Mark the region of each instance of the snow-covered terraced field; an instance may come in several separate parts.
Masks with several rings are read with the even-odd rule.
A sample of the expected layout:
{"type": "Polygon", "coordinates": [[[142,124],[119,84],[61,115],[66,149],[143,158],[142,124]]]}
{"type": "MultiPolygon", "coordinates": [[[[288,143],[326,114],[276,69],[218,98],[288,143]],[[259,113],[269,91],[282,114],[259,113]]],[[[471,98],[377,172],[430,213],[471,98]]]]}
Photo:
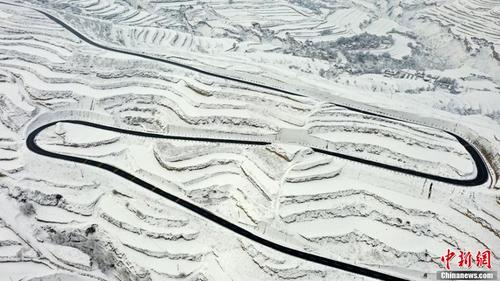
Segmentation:
{"type": "MultiPolygon", "coordinates": [[[[30,97],[52,108],[91,97],[89,109],[101,107],[124,123],[138,128],[161,132],[168,125],[184,125],[189,127],[250,134],[275,134],[282,128],[307,128],[311,134],[329,140],[333,150],[346,154],[425,172],[453,178],[470,178],[476,176],[470,157],[453,137],[438,131],[424,134],[442,134],[436,138],[444,139],[444,144],[432,144],[428,141],[422,142],[427,136],[420,137],[403,135],[399,128],[385,119],[368,117],[348,111],[344,113],[322,107],[321,103],[309,98],[277,96],[258,92],[252,89],[228,87],[218,83],[207,84],[195,77],[183,78],[173,70],[168,69],[160,74],[150,69],[165,70],[165,66],[126,57],[98,58],[93,54],[100,51],[91,49],[87,52],[58,52],[58,46],[32,45],[47,50],[72,63],[62,63],[58,61],[45,61],[42,55],[25,58],[21,50],[5,50],[11,55],[0,63],[1,67],[21,79],[30,97]],[[365,140],[368,133],[370,142],[356,140],[356,135],[365,140]],[[379,130],[390,125],[376,125],[380,122],[391,124],[392,128],[379,130]],[[357,121],[355,117],[370,120],[365,128],[365,120],[357,121]],[[442,152],[436,154],[435,148],[442,152]],[[353,127],[353,122],[360,126],[353,127]],[[262,107],[262,102],[268,106],[262,107]]],[[[405,129],[418,133],[421,129],[404,124],[405,129]]],[[[26,30],[24,35],[37,38],[30,30],[26,30]]]]}
{"type": "Polygon", "coordinates": [[[243,1],[96,0],[7,2],[18,6],[0,3],[0,280],[60,281],[265,280],[367,280],[371,277],[435,280],[437,270],[445,269],[440,257],[449,249],[475,252],[490,249],[492,269],[500,268],[498,176],[500,172],[500,102],[498,1],[484,0],[430,1],[243,1]],[[30,139],[38,127],[65,118],[84,122],[57,122],[36,133],[36,150],[30,139]],[[43,156],[43,151],[64,156],[57,159],[43,156]],[[459,184],[473,182],[484,175],[481,184],[459,184]],[[462,136],[458,139],[440,128],[462,136]],[[46,15],[28,7],[40,8],[46,15]]]}
{"type": "Polygon", "coordinates": [[[123,168],[139,174],[152,175],[161,178],[166,182],[175,184],[177,189],[192,200],[209,208],[213,208],[219,212],[229,217],[256,226],[257,221],[264,221],[273,216],[272,211],[273,207],[272,200],[278,194],[280,185],[290,161],[279,148],[247,145],[235,145],[189,141],[176,141],[138,138],[125,135],[109,134],[100,134],[100,139],[95,139],[95,129],[79,125],[66,123],[60,123],[40,137],[40,143],[47,145],[46,148],[67,154],[81,155],[105,161],[121,167],[120,162],[124,164],[123,168]],[[91,136],[88,140],[79,136],[91,136]]]}
{"type": "MultiPolygon", "coordinates": [[[[358,169],[342,160],[315,153],[306,148],[297,146],[280,146],[264,147],[241,145],[214,144],[194,141],[171,141],[139,138],[113,133],[91,133],[92,129],[77,124],[59,123],[45,131],[38,141],[44,149],[68,155],[74,155],[110,164],[133,173],[147,180],[155,182],[159,187],[188,198],[210,210],[240,224],[263,232],[280,233],[276,238],[329,255],[336,256],[341,253],[342,259],[387,267],[410,267],[415,270],[426,272],[440,266],[440,253],[452,245],[458,248],[471,248],[486,247],[496,253],[499,249],[494,245],[499,233],[485,224],[464,228],[468,221],[461,220],[462,214],[455,212],[456,208],[464,208],[458,203],[445,209],[439,204],[429,203],[433,186],[419,199],[390,190],[372,180],[377,176],[359,178],[358,169]],[[263,224],[269,225],[261,230],[263,224]]],[[[293,274],[324,276],[324,271],[314,270],[306,274],[302,272],[293,274]]],[[[419,190],[421,181],[405,183],[419,190]]],[[[242,246],[255,258],[253,247],[242,246]]],[[[439,134],[432,135],[427,132],[427,137],[444,137],[439,134]]],[[[285,275],[284,271],[277,276],[285,275]]]]}
{"type": "MultiPolygon", "coordinates": [[[[420,271],[427,272],[442,266],[440,253],[450,247],[465,248],[488,248],[494,251],[500,250],[495,244],[498,239],[498,231],[489,232],[479,225],[472,226],[454,210],[464,207],[454,206],[447,208],[429,203],[425,198],[417,199],[411,195],[407,197],[367,183],[360,184],[360,180],[347,179],[341,176],[315,182],[312,189],[310,184],[298,183],[288,183],[284,185],[279,204],[279,214],[281,221],[285,223],[288,232],[295,233],[305,240],[333,254],[341,254],[345,259],[389,267],[412,268],[420,271]]],[[[318,173],[319,167],[314,167],[309,173],[318,173]]]]}
{"type": "MultiPolygon", "coordinates": [[[[348,5],[336,4],[331,5],[341,8],[339,12],[331,14],[324,14],[319,11],[312,11],[296,3],[284,1],[273,2],[261,1],[235,1],[231,4],[226,1],[211,1],[199,6],[194,6],[192,1],[152,1],[148,3],[135,3],[111,0],[95,1],[88,1],[74,1],[69,5],[64,1],[50,1],[50,6],[66,12],[113,23],[113,26],[131,26],[135,31],[130,34],[132,38],[131,42],[145,41],[149,38],[151,43],[176,38],[181,42],[186,40],[182,36],[192,37],[183,31],[193,31],[198,35],[219,38],[223,36],[236,38],[240,36],[238,32],[244,31],[246,27],[259,22],[263,28],[268,28],[284,38],[286,32],[304,40],[323,35],[325,30],[329,32],[328,37],[343,35],[358,31],[360,23],[371,18],[367,13],[348,5]],[[142,29],[142,27],[149,27],[176,30],[181,32],[171,32],[172,36],[167,33],[158,33],[149,29],[142,29]]],[[[249,32],[250,39],[258,43],[260,34],[249,32]]],[[[210,40],[206,42],[217,42],[217,40],[210,40]]],[[[182,44],[177,47],[185,48],[182,44]]],[[[223,51],[228,49],[219,49],[223,51]]]]}
{"type": "Polygon", "coordinates": [[[461,144],[451,135],[441,131],[414,125],[410,125],[397,121],[351,111],[341,107],[326,104],[310,116],[307,126],[309,134],[329,140],[329,148],[347,154],[359,154],[369,159],[382,158],[385,162],[414,169],[421,169],[429,173],[439,171],[439,174],[455,178],[470,178],[475,176],[475,167],[471,157],[461,144]]]}
{"type": "Polygon", "coordinates": [[[449,28],[452,33],[471,42],[467,43],[473,47],[474,45],[493,44],[497,52],[500,47],[500,30],[498,27],[500,24],[500,4],[498,1],[484,0],[455,0],[440,6],[427,9],[422,12],[421,16],[429,19],[449,28]]]}
{"type": "MultiPolygon", "coordinates": [[[[3,217],[0,231],[2,239],[0,244],[2,272],[14,278],[31,278],[36,277],[75,280],[109,280],[103,273],[114,272],[116,278],[131,280],[167,280],[171,278],[178,280],[189,280],[193,278],[227,280],[245,273],[244,268],[249,271],[256,271],[255,280],[272,278],[276,270],[283,271],[278,275],[308,278],[317,274],[334,278],[347,278],[346,274],[315,265],[306,264],[299,260],[292,260],[273,252],[266,254],[278,260],[286,260],[290,269],[271,263],[266,263],[257,257],[254,249],[257,245],[237,239],[225,231],[203,223],[198,218],[179,209],[174,205],[158,201],[136,191],[127,194],[115,179],[103,185],[98,178],[103,175],[85,175],[86,179],[94,177],[94,182],[53,182],[41,176],[36,179],[26,178],[16,184],[9,180],[2,182],[1,194],[8,193],[17,200],[35,205],[36,213],[33,218],[21,220],[15,218],[15,213],[3,217]],[[245,267],[237,268],[231,265],[235,258],[245,267]],[[31,226],[37,229],[34,240],[28,230],[31,226]],[[22,228],[27,232],[18,232],[22,228]],[[261,270],[255,264],[266,269],[261,270]]],[[[12,200],[2,201],[2,211],[7,212],[8,208],[18,208],[12,200]]]]}
{"type": "MultiPolygon", "coordinates": [[[[48,5],[59,12],[57,16],[87,36],[107,45],[142,52],[146,49],[152,53],[188,64],[219,68],[231,75],[236,72],[256,74],[287,83],[299,81],[303,84],[310,84],[328,91],[333,79],[339,87],[349,86],[349,91],[380,91],[383,96],[403,95],[400,103],[409,98],[422,105],[428,105],[454,114],[467,115],[479,114],[498,121],[499,111],[488,102],[493,99],[496,104],[500,80],[494,24],[498,4],[494,1],[454,1],[450,3],[384,2],[353,1],[348,3],[333,2],[289,1],[268,2],[264,1],[221,1],[200,2],[195,6],[193,1],[141,1],[137,2],[107,1],[72,1],[71,4],[51,1],[48,5]],[[391,38],[388,44],[372,44],[359,48],[332,46],[336,39],[348,39],[367,34],[391,38]],[[153,15],[153,21],[146,20],[140,24],[121,22],[124,14],[134,18],[141,14],[153,15]],[[386,56],[382,63],[365,63],[363,57],[367,53],[379,58],[386,56]],[[468,33],[476,36],[467,35],[458,30],[470,21],[476,22],[468,33]],[[417,76],[415,72],[404,75],[407,70],[413,68],[420,70],[425,69],[427,73],[417,76]],[[94,7],[105,8],[105,16],[94,11],[94,7]],[[357,79],[365,72],[371,73],[369,79],[357,79]],[[423,94],[417,98],[406,96],[409,92],[423,94]],[[477,87],[468,82],[472,82],[491,85],[477,87]],[[283,73],[281,77],[273,76],[273,72],[283,73]],[[167,17],[169,22],[154,21],[167,17]],[[401,77],[413,77],[414,81],[405,80],[401,77]],[[284,82],[283,76],[294,77],[284,82]],[[387,70],[395,75],[383,75],[387,70]],[[451,71],[443,71],[442,64],[451,71]],[[239,62],[243,61],[244,67],[240,67],[239,62]],[[484,30],[477,29],[484,24],[484,30]],[[453,51],[445,52],[446,47],[453,51]],[[347,75],[349,79],[340,78],[347,75]]],[[[380,100],[376,98],[373,102],[377,104],[380,100]]]]}
{"type": "MultiPolygon", "coordinates": [[[[3,187],[17,200],[36,203],[35,222],[39,228],[38,235],[51,243],[54,250],[60,253],[59,261],[89,274],[96,271],[116,271],[120,278],[145,278],[153,280],[203,278],[214,278],[221,280],[242,274],[247,270],[258,270],[255,280],[274,278],[308,280],[316,278],[346,278],[350,275],[317,265],[287,258],[233,235],[222,239],[227,231],[200,222],[200,218],[175,207],[175,203],[160,202],[158,198],[151,199],[139,189],[124,189],[127,181],[110,178],[107,182],[99,181],[103,173],[96,171],[86,172],[61,165],[61,173],[75,173],[75,181],[62,183],[46,179],[42,174],[31,178],[24,178],[16,184],[8,179],[3,187]],[[236,268],[231,265],[235,258],[245,266],[236,268]],[[94,180],[82,183],[81,179],[94,180]],[[70,251],[79,251],[76,256],[70,251]],[[217,264],[218,270],[211,267],[217,264]]],[[[287,163],[299,154],[297,148],[285,146],[257,147],[237,145],[224,145],[179,141],[161,141],[105,132],[96,134],[95,130],[84,126],[66,123],[59,123],[43,132],[37,141],[45,148],[65,154],[82,156],[112,164],[156,183],[159,187],[186,197],[210,210],[258,231],[263,223],[272,219],[275,201],[287,163]]],[[[35,162],[28,165],[40,169],[43,162],[35,162]]]]}

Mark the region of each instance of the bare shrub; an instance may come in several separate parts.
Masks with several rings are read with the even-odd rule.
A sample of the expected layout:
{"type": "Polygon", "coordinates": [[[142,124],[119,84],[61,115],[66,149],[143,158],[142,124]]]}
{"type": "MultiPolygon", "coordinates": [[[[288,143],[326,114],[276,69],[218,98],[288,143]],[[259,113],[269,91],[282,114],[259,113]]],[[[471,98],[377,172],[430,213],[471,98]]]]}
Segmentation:
{"type": "Polygon", "coordinates": [[[22,213],[27,216],[31,216],[35,214],[36,212],[34,205],[30,202],[23,202],[20,204],[20,208],[21,212],[22,213]]]}

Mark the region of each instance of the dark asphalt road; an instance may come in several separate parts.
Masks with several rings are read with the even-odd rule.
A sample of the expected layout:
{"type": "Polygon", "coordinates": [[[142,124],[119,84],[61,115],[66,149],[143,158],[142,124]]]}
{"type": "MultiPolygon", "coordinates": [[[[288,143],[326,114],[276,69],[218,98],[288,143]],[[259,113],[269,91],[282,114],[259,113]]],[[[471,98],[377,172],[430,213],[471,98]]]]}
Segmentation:
{"type": "MultiPolygon", "coordinates": [[[[61,154],[45,150],[36,143],[36,136],[45,129],[59,122],[52,122],[39,127],[32,131],[26,138],[26,144],[29,150],[37,154],[74,163],[79,163],[100,168],[111,172],[116,175],[126,179],[160,196],[186,208],[191,211],[229,230],[255,242],[285,254],[319,264],[357,274],[377,279],[386,280],[406,280],[406,279],[367,268],[327,258],[309,253],[284,246],[259,236],[205,209],[161,189],[125,171],[111,165],[93,160],[74,156],[61,154]]],[[[111,128],[112,131],[126,134],[131,133],[138,136],[184,140],[194,140],[194,138],[184,137],[171,137],[163,135],[146,133],[120,129],[83,121],[73,121],[69,120],[66,122],[90,126],[101,129],[111,128]]],[[[253,142],[250,144],[264,145],[268,143],[262,142],[253,142]]],[[[203,139],[203,141],[219,142],[219,140],[209,139],[203,139]]],[[[228,141],[231,143],[246,143],[241,141],[228,141]]],[[[222,141],[228,142],[226,139],[222,141]]]]}
{"type": "MultiPolygon", "coordinates": [[[[464,186],[476,186],[485,183],[489,178],[488,170],[482,158],[475,148],[468,143],[462,138],[452,134],[465,148],[474,160],[477,171],[476,178],[464,180],[444,177],[439,175],[435,175],[402,168],[390,165],[367,160],[351,156],[319,149],[315,149],[315,151],[335,156],[354,161],[361,162],[394,171],[408,174],[433,180],[464,186]]],[[[111,51],[165,63],[180,67],[206,75],[250,85],[294,96],[305,96],[300,94],[288,91],[283,89],[235,78],[209,72],[202,69],[173,61],[143,54],[140,54],[129,51],[121,50],[106,46],[93,41],[73,28],[57,18],[41,10],[36,10],[63,27],[76,36],[87,43],[99,48],[111,51]]],[[[391,118],[357,109],[348,107],[341,105],[337,105],[361,113],[397,120],[396,118],[391,118]]]]}
{"type": "MultiPolygon", "coordinates": [[[[283,253],[309,261],[373,278],[387,280],[406,280],[396,276],[351,264],[330,259],[283,246],[254,234],[206,210],[176,196],[157,188],[153,185],[111,165],[84,158],[60,154],[44,150],[37,145],[35,141],[36,136],[46,128],[54,124],[55,122],[38,127],[26,138],[26,146],[35,153],[49,157],[94,166],[107,170],[182,206],[230,230],[258,243],[283,253]]],[[[475,186],[486,182],[489,178],[487,167],[481,156],[474,147],[458,136],[454,135],[470,154],[474,160],[477,170],[476,178],[468,180],[461,180],[448,178],[437,175],[432,175],[359,158],[319,149],[313,149],[318,152],[387,169],[393,171],[463,186],[475,186]]],[[[41,10],[37,10],[84,41],[94,46],[107,50],[161,62],[166,63],[211,76],[279,92],[285,94],[295,96],[304,96],[302,95],[279,88],[213,73],[194,67],[169,60],[112,48],[100,44],[89,39],[57,18],[41,10]]],[[[212,142],[219,142],[264,145],[269,144],[264,142],[248,142],[236,140],[214,139],[207,138],[201,139],[185,137],[176,137],[125,130],[88,122],[67,120],[70,122],[123,133],[149,137],[207,141],[212,142]]],[[[369,112],[360,111],[367,114],[377,115],[369,112]]],[[[360,110],[343,106],[356,111],[360,110]]],[[[4,4],[16,5],[10,3],[4,4]]]]}

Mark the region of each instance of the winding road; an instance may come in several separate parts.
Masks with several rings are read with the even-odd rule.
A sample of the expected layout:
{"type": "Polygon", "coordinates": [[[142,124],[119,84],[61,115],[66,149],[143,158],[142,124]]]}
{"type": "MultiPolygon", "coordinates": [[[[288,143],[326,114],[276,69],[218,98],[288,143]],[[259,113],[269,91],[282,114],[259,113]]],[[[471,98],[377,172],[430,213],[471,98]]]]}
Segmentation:
{"type": "MultiPolygon", "coordinates": [[[[190,140],[229,143],[236,143],[258,145],[267,145],[271,143],[266,142],[213,138],[202,138],[164,135],[155,133],[141,132],[79,120],[60,120],[56,122],[49,122],[32,130],[26,138],[26,144],[29,150],[37,154],[66,161],[85,164],[107,170],[136,184],[162,197],[172,201],[223,227],[257,243],[286,254],[312,262],[373,278],[385,280],[407,280],[385,272],[316,255],[281,245],[260,236],[192,203],[163,190],[123,170],[108,164],[89,159],[47,151],[36,144],[36,136],[47,128],[54,125],[58,122],[68,122],[116,132],[120,133],[153,138],[190,140]]],[[[326,154],[406,174],[463,186],[474,186],[483,184],[489,180],[488,170],[483,158],[476,148],[460,137],[449,132],[466,148],[474,161],[477,173],[475,178],[463,180],[443,177],[438,175],[433,175],[376,162],[322,149],[312,148],[317,152],[326,154]]],[[[35,10],[43,14],[85,42],[99,48],[107,50],[170,64],[207,75],[250,85],[294,96],[303,96],[303,95],[278,88],[232,77],[228,77],[191,66],[164,59],[105,46],[88,38],[56,17],[36,8],[23,6],[15,4],[0,2],[6,4],[18,6],[35,10]]],[[[373,115],[380,115],[359,110],[355,108],[347,108],[349,109],[373,115]]]]}
{"type": "MultiPolygon", "coordinates": [[[[163,190],[123,170],[109,164],[70,155],[61,154],[42,149],[36,142],[37,135],[47,128],[61,122],[65,122],[93,127],[101,129],[109,129],[115,132],[139,136],[169,139],[192,140],[194,138],[184,137],[173,137],[151,133],[140,132],[110,127],[90,122],[73,120],[67,120],[47,123],[34,129],[26,138],[26,144],[29,150],[37,154],[58,159],[97,167],[111,172],[134,183],[199,215],[229,230],[255,242],[275,250],[301,259],[361,275],[382,280],[409,280],[404,278],[356,265],[323,257],[288,247],[282,245],[262,237],[223,218],[207,210],[177,196],[163,190]]],[[[255,142],[251,143],[243,142],[247,144],[262,145],[269,144],[264,142],[255,142]]],[[[222,140],[225,142],[236,143],[243,143],[240,141],[222,140]]],[[[203,141],[209,141],[214,142],[217,140],[211,139],[198,140],[203,141]]]]}
{"type": "MultiPolygon", "coordinates": [[[[104,130],[112,131],[118,133],[151,138],[181,140],[209,142],[254,145],[267,145],[271,142],[239,140],[235,139],[203,138],[183,136],[176,136],[130,130],[86,121],[76,120],[59,120],[61,121],[49,122],[38,127],[29,133],[26,139],[26,144],[29,150],[37,154],[58,159],[92,166],[107,170],[118,176],[126,179],[164,198],[174,202],[223,227],[255,242],[286,254],[312,262],[377,279],[388,280],[408,280],[401,277],[396,276],[383,272],[327,258],[284,246],[260,236],[233,223],[207,210],[177,196],[163,190],[123,170],[109,164],[93,160],[75,156],[57,153],[43,149],[36,142],[36,138],[43,130],[60,122],[63,122],[82,125],[104,130]]],[[[317,149],[313,149],[317,152],[344,158],[354,161],[360,162],[371,165],[368,160],[362,159],[325,150],[317,149]]],[[[385,164],[374,162],[375,166],[383,167],[387,165],[385,164]]],[[[401,168],[390,166],[388,168],[392,170],[398,169],[405,170],[401,168]]]]}

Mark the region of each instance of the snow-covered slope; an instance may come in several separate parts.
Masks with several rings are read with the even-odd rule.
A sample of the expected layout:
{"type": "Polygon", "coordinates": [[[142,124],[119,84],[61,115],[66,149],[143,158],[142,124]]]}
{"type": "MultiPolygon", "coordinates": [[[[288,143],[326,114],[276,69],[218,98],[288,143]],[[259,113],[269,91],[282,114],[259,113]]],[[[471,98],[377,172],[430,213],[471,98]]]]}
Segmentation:
{"type": "Polygon", "coordinates": [[[294,257],[261,245],[145,189],[127,179],[99,168],[37,155],[26,147],[26,133],[48,120],[76,119],[136,131],[183,136],[177,139],[164,139],[127,134],[63,121],[44,129],[34,141],[45,150],[111,165],[264,238],[301,251],[411,279],[434,279],[446,250],[491,250],[493,267],[500,267],[499,194],[496,176],[500,174],[500,85],[498,3],[494,1],[238,1],[157,1],[79,0],[14,2],[22,6],[0,4],[0,277],[15,280],[356,280],[369,278],[294,257]],[[440,129],[356,111],[333,103],[335,97],[353,100],[379,110],[458,124],[474,132],[465,136],[484,156],[492,177],[480,186],[462,186],[383,168],[384,165],[457,180],[473,180],[478,174],[473,157],[456,138],[440,129]],[[377,166],[321,153],[318,148],[382,164],[377,166]],[[161,58],[220,75],[215,76],[153,59],[161,58]],[[255,85],[271,85],[302,94],[292,95],[255,85]],[[37,8],[62,21],[67,27],[31,8],[37,8]],[[219,142],[212,139],[246,140],[250,142],[219,142]],[[236,82],[241,77],[254,84],[236,82]],[[68,27],[83,34],[80,39],[68,27]]]}

